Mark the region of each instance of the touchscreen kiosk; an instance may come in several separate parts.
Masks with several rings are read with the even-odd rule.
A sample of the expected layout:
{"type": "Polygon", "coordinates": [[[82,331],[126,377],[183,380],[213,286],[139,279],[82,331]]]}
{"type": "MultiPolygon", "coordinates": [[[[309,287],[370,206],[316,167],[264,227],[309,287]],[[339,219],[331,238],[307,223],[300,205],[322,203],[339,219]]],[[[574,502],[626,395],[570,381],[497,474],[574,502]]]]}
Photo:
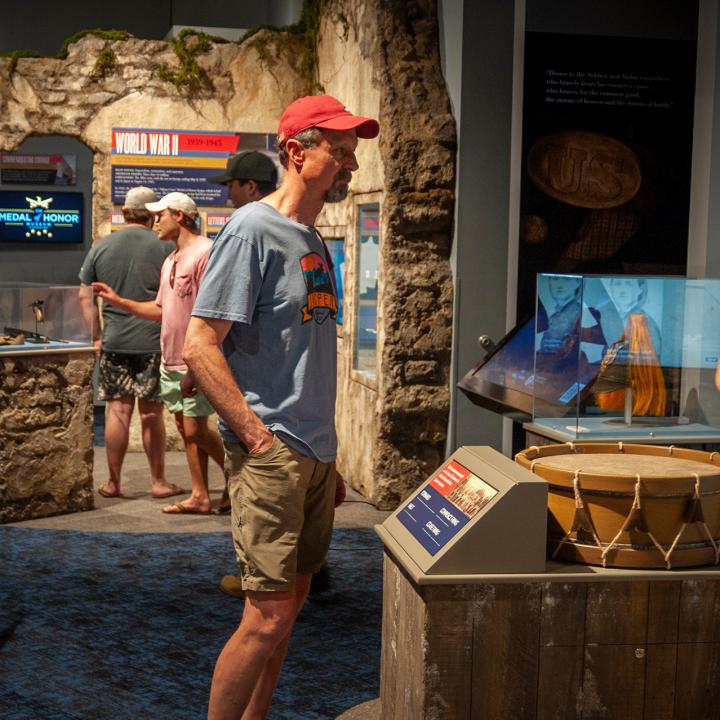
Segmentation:
{"type": "Polygon", "coordinates": [[[488,573],[536,573],[545,571],[546,524],[547,514],[547,483],[491,448],[484,446],[461,447],[440,467],[378,528],[378,532],[392,553],[403,555],[399,558],[415,574],[455,576],[488,573]]]}

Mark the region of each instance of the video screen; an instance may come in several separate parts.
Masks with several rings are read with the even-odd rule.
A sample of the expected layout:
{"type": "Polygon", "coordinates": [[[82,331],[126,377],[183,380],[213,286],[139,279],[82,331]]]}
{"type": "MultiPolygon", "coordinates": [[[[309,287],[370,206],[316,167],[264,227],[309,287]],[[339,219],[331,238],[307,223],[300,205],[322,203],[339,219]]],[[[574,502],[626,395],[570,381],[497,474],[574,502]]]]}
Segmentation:
{"type": "MultiPolygon", "coordinates": [[[[578,351],[569,351],[566,362],[556,362],[557,356],[538,352],[538,367],[535,366],[536,334],[536,318],[533,317],[517,325],[458,385],[472,402],[493,411],[511,415],[532,416],[534,402],[536,414],[558,414],[570,409],[577,396],[592,378],[578,375],[578,351]],[[548,359],[547,363],[542,362],[544,357],[548,359]]],[[[547,318],[543,316],[539,320],[540,328],[547,324],[547,318]]]]}
{"type": "Polygon", "coordinates": [[[538,274],[535,317],[519,323],[458,385],[474,403],[500,413],[556,417],[566,415],[580,402],[587,413],[623,412],[625,387],[632,388],[633,415],[660,415],[678,412],[681,395],[682,373],[689,368],[713,372],[720,362],[720,280],[678,277],[590,276],[538,274]]]}
{"type": "Polygon", "coordinates": [[[70,192],[34,191],[0,191],[0,242],[25,243],[83,243],[83,194],[78,192],[70,192]]]}

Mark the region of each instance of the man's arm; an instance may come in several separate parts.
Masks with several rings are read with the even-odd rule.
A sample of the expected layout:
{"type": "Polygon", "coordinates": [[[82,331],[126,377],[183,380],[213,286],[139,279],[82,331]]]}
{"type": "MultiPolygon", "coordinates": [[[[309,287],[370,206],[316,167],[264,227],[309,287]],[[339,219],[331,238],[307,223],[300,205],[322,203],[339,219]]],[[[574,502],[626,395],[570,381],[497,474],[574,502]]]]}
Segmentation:
{"type": "Polygon", "coordinates": [[[111,304],[132,314],[143,319],[160,321],[162,316],[162,308],[156,304],[154,300],[142,301],[136,301],[119,296],[112,288],[105,283],[101,282],[93,282],[92,287],[96,294],[111,304]]]}
{"type": "Polygon", "coordinates": [[[231,326],[231,321],[192,316],[185,337],[183,357],[193,373],[198,386],[217,412],[246,447],[249,453],[258,454],[268,449],[272,442],[273,436],[260,419],[250,408],[235,380],[220,347],[231,326]]]}
{"type": "Polygon", "coordinates": [[[92,339],[93,346],[99,351],[101,346],[101,330],[100,317],[96,300],[90,286],[82,282],[79,292],[79,300],[82,317],[86,327],[92,339]]]}

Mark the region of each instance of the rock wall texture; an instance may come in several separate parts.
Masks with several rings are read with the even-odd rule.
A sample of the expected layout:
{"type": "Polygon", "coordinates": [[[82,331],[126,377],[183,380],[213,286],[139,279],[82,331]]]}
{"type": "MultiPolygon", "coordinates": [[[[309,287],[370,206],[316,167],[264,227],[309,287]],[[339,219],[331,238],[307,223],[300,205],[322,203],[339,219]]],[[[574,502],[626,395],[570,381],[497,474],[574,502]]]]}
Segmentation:
{"type": "Polygon", "coordinates": [[[379,393],[379,427],[374,456],[375,475],[383,480],[375,495],[379,507],[393,507],[444,460],[448,413],[453,288],[449,258],[454,210],[456,130],[440,65],[436,0],[378,0],[379,72],[382,92],[380,121],[384,129],[380,142],[385,169],[385,198],[382,224],[384,241],[381,246],[384,275],[382,294],[383,319],[382,372],[379,393]]]}
{"type": "MultiPolygon", "coordinates": [[[[352,321],[342,343],[346,357],[341,358],[338,424],[341,431],[340,466],[349,469],[353,484],[382,508],[393,508],[440,464],[444,458],[449,402],[449,381],[453,290],[449,258],[454,206],[456,130],[440,65],[436,0],[345,0],[339,13],[346,25],[329,17],[323,28],[323,43],[328,45],[320,54],[320,81],[329,92],[335,92],[357,113],[379,114],[381,132],[378,143],[360,143],[359,164],[371,166],[359,183],[354,178],[351,188],[356,195],[380,189],[381,223],[378,329],[379,372],[375,383],[364,383],[352,375],[352,321]]],[[[350,230],[346,249],[349,279],[346,293],[353,311],[355,234],[350,230]]],[[[335,210],[325,207],[329,225],[341,224],[335,210]]],[[[345,209],[345,218],[352,218],[351,210],[345,209]]]]}
{"type": "MultiPolygon", "coordinates": [[[[360,170],[353,177],[351,197],[335,206],[327,206],[317,224],[341,229],[347,240],[346,326],[340,330],[338,427],[340,442],[339,465],[352,485],[383,508],[393,507],[410,492],[443,460],[448,412],[452,298],[449,255],[454,199],[456,130],[440,68],[436,0],[337,0],[327,3],[318,41],[317,81],[325,91],[342,99],[354,112],[379,117],[382,128],[379,141],[359,143],[360,170]],[[359,378],[352,368],[356,212],[361,198],[375,198],[381,206],[380,280],[378,318],[378,378],[359,378]]],[[[29,134],[67,134],[82,140],[94,153],[93,234],[96,239],[109,231],[111,130],[113,126],[275,132],[281,111],[292,99],[308,92],[308,80],[299,73],[297,40],[286,33],[263,31],[257,43],[213,45],[196,59],[208,78],[190,96],[162,78],[159,68],[179,69],[178,60],[167,42],[132,39],[107,43],[118,63],[104,75],[97,72],[96,59],[107,42],[90,35],[71,46],[67,60],[21,59],[12,75],[7,60],[0,60],[0,151],[15,150],[29,134]]]]}
{"type": "MultiPolygon", "coordinates": [[[[168,42],[136,39],[109,42],[89,34],[71,46],[66,60],[36,58],[20,59],[14,72],[10,73],[10,60],[0,58],[0,151],[14,151],[30,134],[61,134],[74,137],[85,143],[94,153],[93,210],[93,238],[100,237],[110,231],[109,214],[112,209],[110,187],[111,130],[113,126],[168,128],[191,130],[235,130],[247,132],[275,132],[280,114],[285,105],[305,90],[305,82],[295,69],[291,45],[284,53],[277,49],[279,58],[275,66],[263,64],[253,43],[212,45],[208,52],[197,56],[198,64],[208,79],[191,92],[180,91],[160,74],[163,69],[176,72],[180,70],[179,60],[168,42]],[[106,45],[116,56],[116,66],[103,74],[96,67],[98,56],[106,45]]],[[[273,33],[266,33],[265,54],[272,57],[278,37],[273,33]]],[[[295,42],[285,37],[285,43],[295,42]]]]}
{"type": "Polygon", "coordinates": [[[92,425],[93,420],[91,379],[95,353],[82,353],[0,357],[0,523],[93,509],[92,479],[93,468],[92,425]]]}

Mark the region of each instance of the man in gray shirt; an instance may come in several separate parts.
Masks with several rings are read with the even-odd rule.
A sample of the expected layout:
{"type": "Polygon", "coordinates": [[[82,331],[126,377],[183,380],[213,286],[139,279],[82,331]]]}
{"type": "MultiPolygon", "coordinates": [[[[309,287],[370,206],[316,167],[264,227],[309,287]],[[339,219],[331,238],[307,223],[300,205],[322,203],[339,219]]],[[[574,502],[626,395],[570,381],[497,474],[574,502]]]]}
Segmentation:
{"type": "MultiPolygon", "coordinates": [[[[159,395],[160,326],[158,322],[138,318],[115,306],[104,304],[98,397],[106,402],[105,443],[110,480],[97,491],[105,497],[118,497],[121,493],[121,471],[128,444],[130,421],[136,398],[140,415],[143,444],[150,466],[153,498],[168,498],[184,491],[177,485],[167,482],[164,475],[165,431],[162,402],[159,395]]],[[[155,193],[150,188],[136,187],[128,191],[122,210],[126,226],[96,242],[86,257],[79,274],[81,283],[88,286],[95,281],[107,283],[123,296],[136,300],[154,300],[158,290],[161,266],[172,249],[170,244],[161,242],[151,230],[154,217],[145,207],[145,203],[156,201],[155,193]]]]}
{"type": "Polygon", "coordinates": [[[286,171],[278,191],[235,212],[214,243],[186,336],[185,357],[200,387],[217,411],[229,461],[233,537],[246,593],[242,622],[219,655],[213,678],[208,716],[212,720],[246,717],[266,717],[296,617],[307,596],[312,574],[321,568],[330,543],[338,483],[335,469],[336,437],[334,422],[336,375],[336,331],[337,301],[327,249],[313,225],[325,202],[339,202],[346,197],[353,171],[358,169],[355,153],[359,138],[375,138],[380,128],[375,120],[353,115],[337,99],[327,96],[308,96],[295,101],[283,112],[278,133],[279,157],[286,171]]]}

